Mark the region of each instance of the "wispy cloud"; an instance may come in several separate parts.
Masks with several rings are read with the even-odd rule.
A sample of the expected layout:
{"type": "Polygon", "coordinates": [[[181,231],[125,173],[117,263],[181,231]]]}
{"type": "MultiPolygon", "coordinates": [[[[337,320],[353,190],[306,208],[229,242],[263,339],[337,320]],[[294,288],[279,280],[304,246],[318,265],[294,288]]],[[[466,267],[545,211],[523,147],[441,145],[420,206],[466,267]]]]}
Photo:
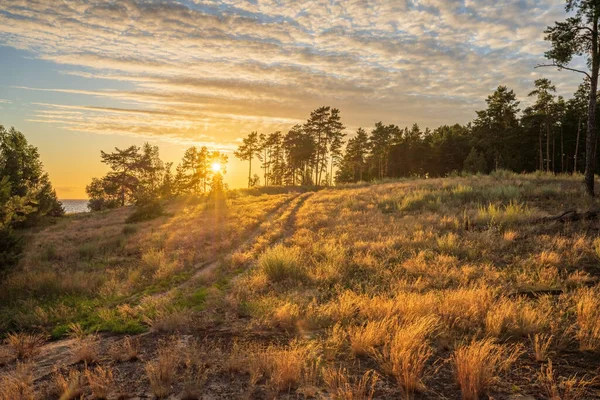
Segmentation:
{"type": "MultiPolygon", "coordinates": [[[[257,0],[252,2],[228,0],[208,0],[152,2],[129,0],[117,2],[107,1],[4,0],[0,6],[0,43],[35,53],[36,57],[54,62],[68,74],[100,82],[123,85],[123,90],[93,90],[78,88],[44,88],[18,87],[24,90],[41,90],[113,101],[107,108],[82,105],[41,104],[31,119],[72,130],[108,134],[112,133],[161,137],[176,141],[203,140],[231,148],[240,135],[251,130],[286,129],[303,119],[312,108],[326,103],[340,107],[347,126],[370,125],[378,119],[406,125],[416,121],[430,125],[466,121],[474,115],[473,111],[498,84],[507,84],[524,95],[539,72],[531,68],[544,57],[543,29],[563,14],[563,0],[498,1],[474,0],[455,1],[431,0],[402,0],[396,1],[352,0],[341,2],[325,0],[257,0]]],[[[577,78],[563,73],[560,87],[573,90],[577,78]]]]}

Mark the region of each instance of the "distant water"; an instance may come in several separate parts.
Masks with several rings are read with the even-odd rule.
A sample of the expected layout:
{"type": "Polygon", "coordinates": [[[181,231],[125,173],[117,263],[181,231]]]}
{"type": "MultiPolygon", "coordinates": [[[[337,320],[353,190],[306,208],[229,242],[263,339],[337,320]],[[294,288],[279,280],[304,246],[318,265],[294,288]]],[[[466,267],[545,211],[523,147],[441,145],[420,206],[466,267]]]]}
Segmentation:
{"type": "Polygon", "coordinates": [[[73,199],[63,199],[65,200],[60,200],[62,203],[66,213],[70,214],[73,213],[80,213],[89,211],[87,207],[87,200],[73,199]]]}

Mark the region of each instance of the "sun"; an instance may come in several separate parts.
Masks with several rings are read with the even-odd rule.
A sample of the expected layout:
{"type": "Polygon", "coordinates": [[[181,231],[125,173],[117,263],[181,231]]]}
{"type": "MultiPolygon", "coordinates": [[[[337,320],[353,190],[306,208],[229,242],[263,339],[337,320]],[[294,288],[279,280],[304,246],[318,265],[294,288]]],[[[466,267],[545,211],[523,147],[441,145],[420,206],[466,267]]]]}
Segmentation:
{"type": "Polygon", "coordinates": [[[212,171],[216,173],[219,173],[221,170],[221,164],[219,163],[213,163],[211,167],[212,171]]]}

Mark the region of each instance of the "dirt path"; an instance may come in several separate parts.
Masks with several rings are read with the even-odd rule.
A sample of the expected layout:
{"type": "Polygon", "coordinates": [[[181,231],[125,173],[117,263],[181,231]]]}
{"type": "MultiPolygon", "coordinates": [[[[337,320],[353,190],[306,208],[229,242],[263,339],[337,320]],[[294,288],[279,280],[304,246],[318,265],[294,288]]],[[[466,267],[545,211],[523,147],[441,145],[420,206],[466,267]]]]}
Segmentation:
{"type": "MultiPolygon", "coordinates": [[[[201,278],[209,275],[217,269],[223,259],[229,257],[238,252],[248,252],[256,256],[273,244],[281,242],[290,235],[295,224],[297,212],[314,193],[309,192],[291,196],[268,214],[263,222],[252,230],[240,244],[232,246],[228,251],[206,262],[196,265],[193,269],[194,273],[192,277],[184,282],[171,287],[163,292],[153,294],[152,296],[160,296],[171,290],[189,291],[194,289],[201,278]]],[[[41,348],[39,354],[31,360],[35,366],[34,371],[34,379],[39,382],[47,379],[53,374],[55,370],[70,367],[76,364],[73,353],[78,341],[74,339],[63,339],[44,344],[41,348]]],[[[107,349],[120,339],[122,335],[108,333],[99,335],[100,353],[106,353],[107,349]]],[[[151,331],[136,335],[131,335],[132,338],[140,338],[151,334],[151,331]]],[[[119,303],[124,304],[137,298],[139,293],[119,303]]]]}

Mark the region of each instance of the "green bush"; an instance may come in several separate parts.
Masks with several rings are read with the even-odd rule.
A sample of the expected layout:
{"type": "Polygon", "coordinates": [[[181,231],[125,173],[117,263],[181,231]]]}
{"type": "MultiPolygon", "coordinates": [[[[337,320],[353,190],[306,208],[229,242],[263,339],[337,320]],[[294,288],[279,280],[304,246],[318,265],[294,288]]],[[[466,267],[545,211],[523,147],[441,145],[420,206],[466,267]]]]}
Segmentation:
{"type": "Polygon", "coordinates": [[[126,223],[133,223],[151,220],[164,215],[164,211],[163,207],[161,203],[157,201],[152,202],[138,205],[133,213],[127,218],[126,223]]]}

